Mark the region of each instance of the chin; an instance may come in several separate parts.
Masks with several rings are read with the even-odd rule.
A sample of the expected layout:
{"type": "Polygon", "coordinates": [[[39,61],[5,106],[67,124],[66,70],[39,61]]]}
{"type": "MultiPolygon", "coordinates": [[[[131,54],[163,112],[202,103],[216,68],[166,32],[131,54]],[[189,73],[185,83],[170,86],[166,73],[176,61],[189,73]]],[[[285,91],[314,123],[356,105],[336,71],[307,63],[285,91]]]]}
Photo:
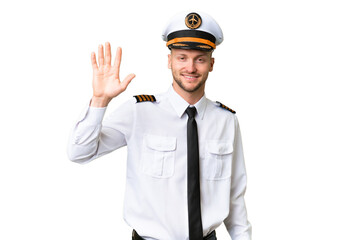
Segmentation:
{"type": "Polygon", "coordinates": [[[181,79],[181,77],[178,77],[178,78],[174,76],[174,79],[177,86],[186,92],[191,93],[193,93],[197,91],[202,88],[202,87],[205,83],[205,81],[200,81],[202,80],[197,79],[197,81],[193,81],[189,82],[189,81],[185,79],[181,79]]]}
{"type": "Polygon", "coordinates": [[[184,84],[178,85],[185,91],[191,93],[195,92],[199,90],[203,84],[201,83],[199,83],[195,85],[193,84],[184,84]]]}

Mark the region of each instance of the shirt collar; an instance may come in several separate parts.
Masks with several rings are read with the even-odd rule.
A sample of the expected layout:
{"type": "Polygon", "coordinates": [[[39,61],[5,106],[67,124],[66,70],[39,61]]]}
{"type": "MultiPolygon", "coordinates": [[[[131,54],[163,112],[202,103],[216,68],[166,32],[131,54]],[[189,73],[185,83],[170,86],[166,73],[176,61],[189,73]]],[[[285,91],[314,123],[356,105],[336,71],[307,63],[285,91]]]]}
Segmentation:
{"type": "MultiPolygon", "coordinates": [[[[178,93],[176,93],[172,85],[167,92],[168,98],[178,117],[181,118],[185,111],[189,105],[189,103],[182,98],[178,93]]],[[[197,111],[197,114],[200,119],[203,119],[206,107],[206,97],[204,93],[204,96],[194,105],[197,111]]]]}

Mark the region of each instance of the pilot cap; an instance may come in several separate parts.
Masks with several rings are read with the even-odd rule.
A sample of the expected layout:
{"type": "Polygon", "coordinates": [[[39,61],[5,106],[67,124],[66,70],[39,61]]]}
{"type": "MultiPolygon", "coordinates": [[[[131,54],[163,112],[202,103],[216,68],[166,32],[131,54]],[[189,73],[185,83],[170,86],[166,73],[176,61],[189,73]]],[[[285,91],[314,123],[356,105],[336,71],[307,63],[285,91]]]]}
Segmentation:
{"type": "Polygon", "coordinates": [[[164,30],[162,36],[163,40],[167,42],[166,44],[169,49],[174,48],[188,49],[192,49],[208,51],[215,49],[217,45],[221,44],[223,40],[223,35],[222,31],[220,27],[214,19],[209,15],[205,13],[201,12],[184,12],[176,15],[169,21],[164,30]]]}

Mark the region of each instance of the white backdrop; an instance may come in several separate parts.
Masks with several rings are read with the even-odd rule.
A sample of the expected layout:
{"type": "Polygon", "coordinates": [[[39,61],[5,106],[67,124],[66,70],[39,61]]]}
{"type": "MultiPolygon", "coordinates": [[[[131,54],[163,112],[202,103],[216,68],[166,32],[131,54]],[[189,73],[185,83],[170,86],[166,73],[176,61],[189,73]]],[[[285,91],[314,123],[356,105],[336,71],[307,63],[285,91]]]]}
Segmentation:
{"type": "MultiPolygon", "coordinates": [[[[71,240],[130,239],[131,230],[122,219],[126,149],[122,149],[86,165],[73,164],[67,159],[66,148],[68,135],[80,112],[90,99],[92,71],[90,61],[90,53],[97,50],[98,45],[108,40],[114,47],[123,46],[122,78],[133,71],[137,76],[124,94],[112,102],[109,111],[135,94],[153,94],[167,90],[171,82],[171,75],[167,67],[167,49],[161,39],[162,28],[169,17],[182,10],[199,10],[211,14],[223,28],[225,39],[215,52],[215,67],[208,80],[206,92],[209,99],[220,101],[236,110],[241,125],[249,183],[246,199],[254,239],[299,240],[339,239],[359,240],[360,202],[359,186],[360,180],[360,116],[359,112],[360,50],[360,8],[357,0],[313,0],[291,1],[282,0],[232,1],[122,1],[103,0],[75,1],[16,0],[0,2],[0,50],[1,106],[0,129],[1,139],[0,172],[0,239],[13,240],[28,239],[49,240],[66,239],[71,240]]],[[[223,225],[218,231],[219,240],[230,239],[223,225]]]]}

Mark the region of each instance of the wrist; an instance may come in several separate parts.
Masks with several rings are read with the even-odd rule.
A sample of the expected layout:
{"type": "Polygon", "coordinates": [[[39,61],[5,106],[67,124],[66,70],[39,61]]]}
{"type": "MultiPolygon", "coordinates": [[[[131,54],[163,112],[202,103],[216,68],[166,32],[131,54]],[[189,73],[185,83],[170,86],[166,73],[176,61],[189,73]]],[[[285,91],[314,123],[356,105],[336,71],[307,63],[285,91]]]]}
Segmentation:
{"type": "Polygon", "coordinates": [[[109,98],[99,97],[93,96],[91,100],[90,105],[92,107],[96,107],[100,108],[103,107],[107,107],[109,103],[112,100],[109,98]]]}

